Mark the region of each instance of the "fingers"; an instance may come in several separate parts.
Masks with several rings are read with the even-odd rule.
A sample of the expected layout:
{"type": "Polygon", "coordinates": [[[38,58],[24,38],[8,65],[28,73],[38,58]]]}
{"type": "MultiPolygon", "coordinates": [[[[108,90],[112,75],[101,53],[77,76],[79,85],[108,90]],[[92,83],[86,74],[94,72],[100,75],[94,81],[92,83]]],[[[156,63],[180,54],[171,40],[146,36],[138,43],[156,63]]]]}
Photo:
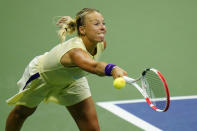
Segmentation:
{"type": "Polygon", "coordinates": [[[115,79],[119,77],[126,76],[128,76],[127,72],[120,68],[120,67],[117,66],[113,68],[112,73],[113,78],[115,79]]]}

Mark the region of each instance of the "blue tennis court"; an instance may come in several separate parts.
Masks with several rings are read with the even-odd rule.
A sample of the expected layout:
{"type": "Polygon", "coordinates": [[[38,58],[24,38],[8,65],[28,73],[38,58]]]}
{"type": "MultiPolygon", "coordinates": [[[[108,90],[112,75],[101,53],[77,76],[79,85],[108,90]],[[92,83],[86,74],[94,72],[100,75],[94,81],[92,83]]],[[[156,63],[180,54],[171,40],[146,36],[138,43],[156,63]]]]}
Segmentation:
{"type": "Polygon", "coordinates": [[[171,98],[171,102],[169,110],[167,112],[161,113],[155,111],[149,107],[147,103],[143,100],[120,101],[98,103],[98,106],[99,105],[108,110],[112,112],[120,117],[145,130],[158,130],[179,131],[183,131],[187,130],[192,131],[196,131],[197,129],[196,119],[197,113],[196,111],[197,107],[197,96],[188,96],[186,97],[175,97],[171,98]]]}

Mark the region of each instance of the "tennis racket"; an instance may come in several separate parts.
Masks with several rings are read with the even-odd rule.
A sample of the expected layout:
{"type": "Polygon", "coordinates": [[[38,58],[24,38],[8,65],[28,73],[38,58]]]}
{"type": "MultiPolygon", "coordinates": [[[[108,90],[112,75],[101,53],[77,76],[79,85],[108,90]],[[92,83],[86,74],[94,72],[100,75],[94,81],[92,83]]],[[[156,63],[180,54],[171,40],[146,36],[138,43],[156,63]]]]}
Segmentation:
{"type": "Polygon", "coordinates": [[[164,112],[168,110],[170,103],[170,97],[168,87],[165,79],[161,73],[157,70],[153,68],[150,68],[143,71],[141,76],[139,78],[135,79],[125,76],[123,76],[127,84],[130,84],[137,88],[138,90],[144,97],[149,106],[156,111],[160,112],[164,112]]]}

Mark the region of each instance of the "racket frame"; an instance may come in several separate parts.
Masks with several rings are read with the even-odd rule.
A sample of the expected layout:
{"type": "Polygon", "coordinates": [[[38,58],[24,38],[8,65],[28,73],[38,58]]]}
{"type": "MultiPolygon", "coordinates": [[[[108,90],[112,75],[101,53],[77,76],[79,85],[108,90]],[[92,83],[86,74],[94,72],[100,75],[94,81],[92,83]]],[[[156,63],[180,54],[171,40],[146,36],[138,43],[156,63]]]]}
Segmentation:
{"type": "MultiPolygon", "coordinates": [[[[165,79],[161,73],[157,70],[153,68],[149,68],[144,70],[139,78],[135,79],[132,78],[127,76],[123,76],[123,77],[126,82],[127,83],[132,85],[137,88],[138,91],[142,94],[149,106],[153,109],[158,112],[164,112],[168,110],[170,102],[170,97],[167,83],[165,79]],[[151,70],[152,71],[159,76],[159,77],[162,81],[165,89],[166,95],[166,105],[165,109],[162,110],[157,108],[154,104],[153,105],[147,94],[137,83],[137,81],[143,81],[143,79],[145,76],[148,70],[149,71],[151,70]]],[[[142,85],[143,87],[143,84],[142,85]]]]}

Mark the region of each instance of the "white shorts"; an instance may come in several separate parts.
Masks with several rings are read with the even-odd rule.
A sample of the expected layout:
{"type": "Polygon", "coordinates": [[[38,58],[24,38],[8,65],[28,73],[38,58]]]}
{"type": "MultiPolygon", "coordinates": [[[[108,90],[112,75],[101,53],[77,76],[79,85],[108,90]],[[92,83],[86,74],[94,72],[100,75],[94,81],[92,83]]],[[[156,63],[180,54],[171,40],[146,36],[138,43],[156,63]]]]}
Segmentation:
{"type": "Polygon", "coordinates": [[[37,106],[43,101],[44,103],[53,102],[54,102],[61,105],[70,106],[78,103],[86,99],[91,96],[91,94],[88,83],[87,78],[83,77],[68,85],[60,87],[55,87],[47,83],[37,71],[38,58],[36,56],[29,64],[26,68],[24,73],[22,77],[17,83],[18,87],[20,88],[18,93],[6,101],[9,105],[23,105],[29,107],[33,107],[37,106]]]}

